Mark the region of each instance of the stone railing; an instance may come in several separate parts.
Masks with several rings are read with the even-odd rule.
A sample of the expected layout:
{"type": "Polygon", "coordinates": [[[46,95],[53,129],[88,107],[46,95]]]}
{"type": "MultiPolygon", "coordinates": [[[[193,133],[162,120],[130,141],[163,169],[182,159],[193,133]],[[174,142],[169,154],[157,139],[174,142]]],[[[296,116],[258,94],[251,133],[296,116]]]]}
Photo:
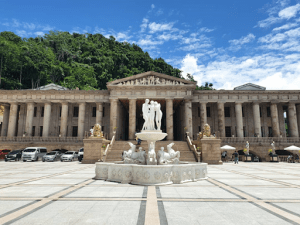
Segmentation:
{"type": "Polygon", "coordinates": [[[198,152],[195,145],[193,145],[191,140],[188,134],[187,135],[187,143],[189,147],[190,151],[192,151],[195,157],[195,159],[196,157],[199,163],[201,160],[200,158],[201,152],[198,152]]]}
{"type": "Polygon", "coordinates": [[[23,142],[21,143],[28,142],[51,142],[56,143],[54,142],[65,143],[82,143],[83,145],[83,138],[73,137],[0,137],[0,142],[23,142]]]}
{"type": "Polygon", "coordinates": [[[109,151],[113,145],[115,141],[116,131],[114,131],[113,134],[113,136],[109,144],[107,144],[105,151],[103,155],[103,159],[102,159],[104,163],[106,161],[106,157],[109,151]]]}
{"type": "Polygon", "coordinates": [[[273,141],[277,144],[293,144],[298,143],[300,142],[300,138],[298,137],[245,137],[241,138],[237,137],[228,137],[224,138],[219,138],[222,140],[222,144],[232,143],[237,144],[245,144],[246,141],[253,144],[257,143],[258,144],[265,144],[263,143],[269,144],[273,141]]]}

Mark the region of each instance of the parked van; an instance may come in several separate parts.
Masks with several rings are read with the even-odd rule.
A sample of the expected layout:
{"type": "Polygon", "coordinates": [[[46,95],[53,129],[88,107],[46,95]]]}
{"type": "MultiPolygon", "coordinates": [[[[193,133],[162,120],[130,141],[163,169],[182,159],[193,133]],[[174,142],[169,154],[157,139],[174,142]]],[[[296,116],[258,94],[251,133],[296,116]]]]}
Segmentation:
{"type": "Polygon", "coordinates": [[[30,160],[31,161],[38,161],[40,157],[41,158],[47,153],[47,149],[44,147],[28,147],[23,150],[22,156],[23,162],[30,160]]]}

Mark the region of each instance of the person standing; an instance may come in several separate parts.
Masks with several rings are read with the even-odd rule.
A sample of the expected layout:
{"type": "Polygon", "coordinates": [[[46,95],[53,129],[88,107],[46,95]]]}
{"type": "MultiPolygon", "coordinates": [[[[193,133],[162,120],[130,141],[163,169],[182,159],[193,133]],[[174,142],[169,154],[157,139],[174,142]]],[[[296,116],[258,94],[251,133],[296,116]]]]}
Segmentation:
{"type": "Polygon", "coordinates": [[[236,150],[233,154],[234,158],[234,163],[237,164],[238,164],[238,161],[239,155],[237,151],[236,150]]]}

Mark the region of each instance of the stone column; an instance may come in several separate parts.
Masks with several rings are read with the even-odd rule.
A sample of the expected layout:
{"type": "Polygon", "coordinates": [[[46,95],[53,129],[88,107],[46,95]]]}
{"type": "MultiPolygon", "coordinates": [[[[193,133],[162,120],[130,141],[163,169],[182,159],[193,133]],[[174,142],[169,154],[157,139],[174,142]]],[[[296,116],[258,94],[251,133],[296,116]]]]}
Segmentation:
{"type": "Polygon", "coordinates": [[[79,104],[79,108],[78,125],[78,138],[82,138],[84,137],[84,133],[85,129],[84,131],[85,119],[85,115],[86,103],[84,102],[80,103],[79,104]]]}
{"type": "Polygon", "coordinates": [[[3,121],[2,123],[1,136],[7,136],[8,127],[9,119],[10,109],[9,105],[4,105],[3,121]]]}
{"type": "Polygon", "coordinates": [[[134,140],[135,139],[136,125],[136,99],[129,99],[129,138],[130,140],[134,140]]]}
{"type": "Polygon", "coordinates": [[[34,110],[34,104],[33,102],[29,102],[28,104],[27,102],[27,112],[26,119],[25,132],[28,134],[25,136],[32,136],[32,126],[33,122],[34,110]]]}
{"type": "Polygon", "coordinates": [[[295,105],[294,103],[289,103],[288,108],[288,114],[289,126],[290,136],[293,137],[297,137],[299,136],[297,120],[295,105]]]}
{"type": "Polygon", "coordinates": [[[208,103],[200,103],[200,123],[201,129],[202,131],[204,129],[204,125],[207,124],[207,117],[206,104],[208,103]]]}
{"type": "Polygon", "coordinates": [[[166,120],[167,132],[168,136],[167,134],[167,140],[170,141],[174,139],[173,128],[173,99],[166,99],[166,120]]]}
{"type": "Polygon", "coordinates": [[[192,103],[190,99],[186,99],[185,102],[185,125],[187,129],[187,132],[189,132],[189,137],[190,135],[191,140],[193,140],[193,131],[192,114],[192,103]]]}
{"type": "Polygon", "coordinates": [[[225,124],[224,107],[224,103],[220,102],[217,103],[218,113],[218,130],[220,133],[220,137],[224,137],[226,136],[225,133],[225,124]]]}
{"type": "Polygon", "coordinates": [[[260,108],[259,103],[255,102],[253,104],[253,111],[254,127],[254,133],[258,135],[259,135],[260,138],[261,136],[261,125],[260,112],[260,108]]]}
{"type": "Polygon", "coordinates": [[[65,137],[67,136],[67,132],[68,116],[68,102],[62,102],[61,119],[60,133],[61,137],[65,137]]]}
{"type": "Polygon", "coordinates": [[[300,104],[296,105],[296,111],[297,117],[298,129],[298,133],[300,130],[300,104]]]}
{"type": "Polygon", "coordinates": [[[272,124],[273,136],[275,137],[279,137],[280,135],[279,124],[278,115],[277,104],[275,103],[271,103],[271,108],[270,106],[271,114],[272,124]]]}
{"type": "Polygon", "coordinates": [[[109,136],[110,140],[113,136],[113,132],[115,127],[117,127],[117,107],[118,99],[110,99],[110,105],[111,103],[110,108],[110,138],[109,136]]]}
{"type": "Polygon", "coordinates": [[[100,124],[102,127],[103,112],[103,104],[102,102],[98,102],[97,104],[96,102],[96,123],[100,124]]]}
{"type": "Polygon", "coordinates": [[[44,108],[44,112],[43,129],[43,137],[48,137],[49,135],[50,126],[51,120],[51,103],[49,102],[50,103],[45,103],[44,108]]]}
{"type": "Polygon", "coordinates": [[[235,112],[236,116],[237,132],[237,137],[243,137],[243,124],[242,109],[242,103],[235,103],[235,112]]]}
{"type": "Polygon", "coordinates": [[[11,103],[10,109],[9,122],[8,127],[8,131],[7,136],[10,137],[14,137],[16,132],[17,118],[18,107],[18,103],[11,103]]]}

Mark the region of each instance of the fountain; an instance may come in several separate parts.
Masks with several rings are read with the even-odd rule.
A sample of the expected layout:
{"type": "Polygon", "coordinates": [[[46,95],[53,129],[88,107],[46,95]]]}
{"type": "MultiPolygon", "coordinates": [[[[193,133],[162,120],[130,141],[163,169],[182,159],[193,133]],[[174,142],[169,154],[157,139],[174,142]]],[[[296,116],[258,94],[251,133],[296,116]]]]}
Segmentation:
{"type": "Polygon", "coordinates": [[[151,100],[149,105],[149,99],[146,100],[142,107],[143,117],[145,121],[141,132],[135,135],[142,140],[147,141],[148,145],[148,152],[143,151],[141,147],[139,148],[139,152],[136,152],[136,146],[129,141],[130,149],[122,153],[122,162],[108,163],[104,163],[102,162],[96,163],[96,174],[95,179],[100,179],[124,183],[128,183],[142,185],[163,185],[175,183],[178,184],[186,182],[196,181],[207,178],[207,163],[194,163],[180,162],[180,152],[172,149],[174,143],[167,144],[167,153],[162,146],[156,155],[155,146],[156,141],[163,140],[167,135],[167,133],[162,133],[161,126],[162,113],[160,104],[151,100]]]}

